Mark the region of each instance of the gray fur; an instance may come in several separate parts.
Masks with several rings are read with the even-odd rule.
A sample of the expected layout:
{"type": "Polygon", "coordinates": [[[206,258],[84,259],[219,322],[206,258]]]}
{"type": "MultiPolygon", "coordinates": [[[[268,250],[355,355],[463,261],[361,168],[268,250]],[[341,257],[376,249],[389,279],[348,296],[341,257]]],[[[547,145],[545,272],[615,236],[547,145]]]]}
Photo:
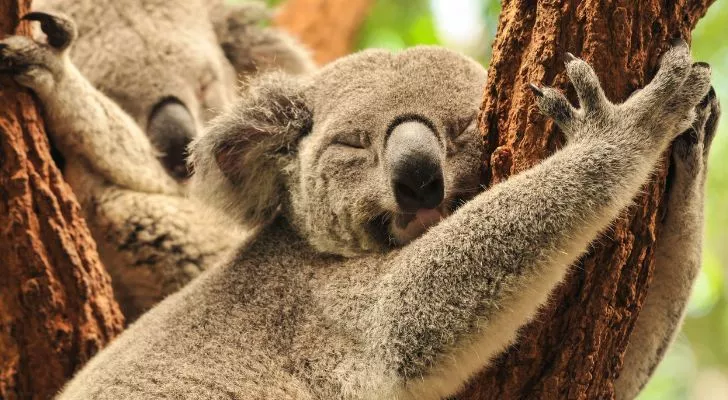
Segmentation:
{"type": "MultiPolygon", "coordinates": [[[[0,42],[6,46],[0,54],[0,70],[12,74],[17,81],[35,91],[42,103],[51,138],[65,159],[64,175],[81,203],[104,263],[111,274],[116,295],[128,320],[132,320],[167,295],[177,290],[209,266],[217,262],[249,235],[237,223],[226,220],[198,201],[187,197],[188,183],[173,178],[163,162],[169,156],[158,151],[166,149],[184,150],[184,141],[196,135],[210,117],[233,101],[237,86],[235,66],[225,55],[217,37],[213,17],[229,11],[221,2],[132,0],[116,1],[49,0],[39,2],[38,6],[62,9],[76,19],[78,27],[67,15],[37,12],[29,14],[28,19],[39,20],[46,38],[9,37],[0,42]],[[150,121],[157,105],[169,98],[175,98],[178,106],[168,107],[160,118],[150,121]],[[180,129],[166,130],[175,123],[180,129]]],[[[303,71],[312,64],[303,52],[282,35],[274,52],[295,54],[287,58],[300,62],[295,71],[303,71]]],[[[275,41],[277,31],[255,25],[236,38],[240,43],[260,41],[256,35],[275,41]]],[[[265,59],[258,70],[274,70],[282,67],[265,59]]],[[[245,14],[238,10],[227,19],[245,18],[245,14]]],[[[184,153],[173,155],[175,160],[184,159],[184,153]]]]}
{"type": "Polygon", "coordinates": [[[695,106],[709,89],[710,70],[692,64],[687,46],[678,46],[664,56],[659,75],[638,95],[619,105],[586,95],[600,90],[595,73],[581,60],[571,60],[567,69],[585,105],[573,110],[558,92],[543,89],[539,107],[559,116],[570,143],[540,164],[470,199],[457,209],[454,202],[445,202],[443,214],[452,214],[407,244],[397,245],[372,231],[373,224],[392,235],[399,216],[382,166],[388,129],[406,114],[430,121],[440,140],[449,201],[472,188],[462,182],[477,182],[479,139],[472,122],[481,97],[486,72],[473,61],[444,49],[421,47],[401,52],[367,51],[341,59],[306,79],[278,75],[253,81],[249,96],[214,122],[211,130],[195,142],[192,158],[201,192],[220,194],[214,200],[234,216],[254,215],[269,221],[253,241],[148,312],[90,362],[66,387],[60,399],[229,398],[264,399],[434,399],[452,395],[477,371],[514,340],[518,328],[531,319],[572,264],[634,198],[673,139],[692,124],[695,106]],[[350,146],[351,132],[360,133],[364,148],[350,146]],[[255,175],[265,178],[256,187],[255,175]]]}
{"type": "Polygon", "coordinates": [[[716,130],[721,108],[713,90],[698,107],[697,117],[692,126],[675,141],[672,150],[672,183],[669,187],[667,213],[660,227],[660,234],[655,253],[655,269],[645,302],[640,313],[625,355],[623,368],[615,385],[618,400],[633,399],[646,384],[677,334],[684,318],[685,308],[701,264],[703,226],[704,188],[708,151],[716,130]]]}

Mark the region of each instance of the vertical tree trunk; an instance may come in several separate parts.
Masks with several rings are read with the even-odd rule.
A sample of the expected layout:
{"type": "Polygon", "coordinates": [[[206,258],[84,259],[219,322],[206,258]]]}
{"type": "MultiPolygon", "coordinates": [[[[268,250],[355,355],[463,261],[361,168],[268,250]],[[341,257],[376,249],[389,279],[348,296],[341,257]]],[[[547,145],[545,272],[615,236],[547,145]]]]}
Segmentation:
{"type": "MultiPolygon", "coordinates": [[[[680,36],[689,39],[691,31],[713,0],[640,1],[620,0],[572,0],[526,1],[504,0],[480,117],[480,126],[485,138],[486,183],[494,184],[530,167],[557,149],[564,142],[561,134],[539,114],[532,95],[526,88],[526,83],[533,82],[560,87],[575,101],[573,89],[569,88],[564,71],[563,54],[570,52],[594,65],[609,98],[621,102],[635,89],[646,84],[655,71],[659,56],[665,50],[670,39],[680,36]]],[[[623,354],[646,292],[653,266],[653,250],[656,234],[656,216],[663,206],[666,173],[664,168],[645,188],[644,193],[571,272],[565,284],[557,289],[549,306],[543,308],[537,319],[522,330],[518,343],[498,359],[494,366],[482,372],[458,398],[466,399],[601,399],[614,397],[613,383],[621,368],[623,354]]]]}
{"type": "Polygon", "coordinates": [[[287,0],[277,14],[275,20],[275,24],[282,27],[309,47],[313,52],[314,60],[321,65],[352,52],[354,41],[373,1],[369,0],[287,0]]]}
{"type": "MultiPolygon", "coordinates": [[[[32,97],[5,76],[0,76],[0,256],[0,399],[49,399],[79,367],[123,328],[123,318],[114,299],[109,278],[99,260],[94,242],[82,217],[79,205],[51,159],[42,121],[32,97]]],[[[14,31],[19,19],[29,8],[29,0],[0,0],[0,36],[14,31]]],[[[25,22],[18,31],[22,34],[30,32],[25,22]]]]}

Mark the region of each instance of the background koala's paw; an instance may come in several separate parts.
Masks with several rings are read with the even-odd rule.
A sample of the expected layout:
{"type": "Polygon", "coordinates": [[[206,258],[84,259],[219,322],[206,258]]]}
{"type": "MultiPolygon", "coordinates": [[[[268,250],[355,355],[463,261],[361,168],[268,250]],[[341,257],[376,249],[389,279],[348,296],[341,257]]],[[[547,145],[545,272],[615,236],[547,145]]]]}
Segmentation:
{"type": "Polygon", "coordinates": [[[0,41],[0,73],[9,74],[20,84],[38,92],[51,91],[57,76],[63,72],[62,52],[69,47],[77,35],[75,25],[72,20],[64,16],[39,12],[32,12],[25,15],[22,19],[40,22],[41,30],[47,35],[47,44],[32,39],[24,36],[10,36],[0,41]]]}
{"type": "Polygon", "coordinates": [[[691,126],[676,138],[673,147],[673,158],[678,167],[682,168],[692,175],[697,175],[704,166],[708,154],[709,148],[715,133],[720,112],[719,102],[713,88],[711,88],[709,92],[695,108],[695,117],[691,126]]]}

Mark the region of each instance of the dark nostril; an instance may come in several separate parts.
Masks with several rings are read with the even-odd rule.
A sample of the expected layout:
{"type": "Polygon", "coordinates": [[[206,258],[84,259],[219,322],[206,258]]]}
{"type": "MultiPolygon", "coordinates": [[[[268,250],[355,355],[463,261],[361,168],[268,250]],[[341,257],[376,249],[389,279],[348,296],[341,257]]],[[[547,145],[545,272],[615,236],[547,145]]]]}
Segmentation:
{"type": "Polygon", "coordinates": [[[424,186],[422,192],[423,208],[427,208],[429,209],[438,207],[442,201],[444,196],[444,185],[441,177],[438,176],[429,183],[424,186]]]}
{"type": "Polygon", "coordinates": [[[397,192],[398,196],[413,202],[416,202],[419,196],[418,197],[417,191],[408,186],[407,184],[399,182],[400,183],[395,183],[395,191],[397,192]]]}
{"type": "Polygon", "coordinates": [[[444,185],[441,173],[438,168],[437,172],[427,180],[419,179],[417,172],[408,174],[407,173],[401,174],[395,179],[394,184],[395,197],[399,206],[403,209],[410,212],[425,208],[430,209],[438,207],[444,198],[444,185]]]}

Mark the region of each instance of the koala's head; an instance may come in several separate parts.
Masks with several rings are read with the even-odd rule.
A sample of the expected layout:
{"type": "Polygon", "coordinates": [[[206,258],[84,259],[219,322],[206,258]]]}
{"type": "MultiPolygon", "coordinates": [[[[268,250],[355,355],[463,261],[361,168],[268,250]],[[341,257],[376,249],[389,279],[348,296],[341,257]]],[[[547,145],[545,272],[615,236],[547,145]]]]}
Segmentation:
{"type": "Polygon", "coordinates": [[[273,75],[261,78],[237,107],[214,120],[208,133],[192,144],[193,182],[200,193],[238,218],[262,223],[280,211],[319,251],[348,255],[381,250],[413,240],[478,191],[481,160],[481,139],[476,129],[476,115],[481,101],[486,72],[478,63],[457,53],[442,48],[418,47],[397,54],[381,51],[366,51],[338,60],[307,79],[273,75]]]}
{"type": "Polygon", "coordinates": [[[276,67],[296,70],[301,63],[306,64],[305,55],[284,33],[261,25],[268,16],[268,10],[259,3],[248,2],[241,6],[227,6],[220,0],[159,1],[155,0],[49,0],[40,6],[62,10],[77,22],[79,35],[71,54],[72,60],[93,85],[123,108],[146,133],[160,154],[160,160],[174,178],[183,179],[188,176],[185,162],[187,145],[201,131],[203,124],[233,101],[244,75],[276,67]]]}

